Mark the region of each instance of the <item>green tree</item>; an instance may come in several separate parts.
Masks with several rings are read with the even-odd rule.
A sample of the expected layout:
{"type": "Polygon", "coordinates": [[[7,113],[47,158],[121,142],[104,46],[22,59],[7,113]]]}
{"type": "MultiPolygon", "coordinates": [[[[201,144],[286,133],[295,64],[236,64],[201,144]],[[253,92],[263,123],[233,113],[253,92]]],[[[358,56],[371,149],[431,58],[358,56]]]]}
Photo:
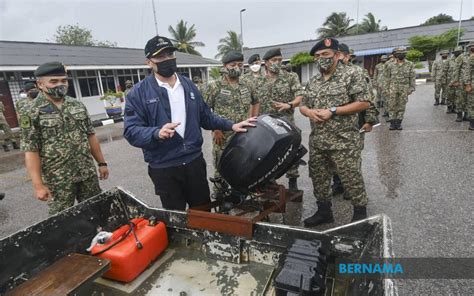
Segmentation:
{"type": "Polygon", "coordinates": [[[99,46],[114,47],[118,45],[114,42],[108,41],[95,41],[92,35],[92,31],[86,28],[80,27],[77,23],[76,25],[61,25],[57,27],[55,35],[53,37],[55,42],[57,43],[69,45],[95,46],[99,46]]]}
{"type": "Polygon", "coordinates": [[[198,41],[192,41],[196,35],[196,30],[194,24],[188,28],[187,23],[182,20],[180,20],[174,29],[170,24],[168,30],[172,37],[171,39],[174,44],[178,49],[178,51],[190,54],[197,55],[202,56],[194,47],[201,47],[206,45],[202,42],[198,41]]]}
{"type": "Polygon", "coordinates": [[[290,62],[291,65],[294,66],[299,66],[311,63],[314,61],[313,57],[307,52],[300,52],[291,57],[290,62]]]}
{"type": "Polygon", "coordinates": [[[319,38],[338,37],[349,35],[350,30],[354,27],[351,23],[353,20],[346,15],[346,13],[342,12],[338,13],[334,12],[327,17],[321,28],[317,29],[317,33],[319,34],[319,38]]]}
{"type": "Polygon", "coordinates": [[[365,17],[362,22],[359,26],[359,34],[364,33],[369,33],[376,32],[380,31],[380,24],[381,20],[376,20],[375,16],[371,13],[368,13],[365,17]]]}
{"type": "Polygon", "coordinates": [[[434,16],[430,18],[420,25],[433,25],[447,23],[454,22],[454,20],[452,16],[445,14],[441,13],[436,16],[434,16]]]}
{"type": "Polygon", "coordinates": [[[220,71],[220,67],[214,67],[213,69],[212,67],[209,73],[210,77],[214,80],[220,79],[219,78],[221,75],[220,71]]]}
{"type": "Polygon", "coordinates": [[[218,50],[218,54],[214,57],[216,58],[220,58],[230,51],[234,50],[237,51],[241,51],[241,44],[239,36],[236,32],[232,31],[227,31],[228,36],[219,40],[218,50]]]}
{"type": "Polygon", "coordinates": [[[423,57],[423,53],[421,51],[411,48],[413,49],[408,50],[407,54],[406,56],[407,60],[414,62],[418,62],[421,57],[423,57]]]}

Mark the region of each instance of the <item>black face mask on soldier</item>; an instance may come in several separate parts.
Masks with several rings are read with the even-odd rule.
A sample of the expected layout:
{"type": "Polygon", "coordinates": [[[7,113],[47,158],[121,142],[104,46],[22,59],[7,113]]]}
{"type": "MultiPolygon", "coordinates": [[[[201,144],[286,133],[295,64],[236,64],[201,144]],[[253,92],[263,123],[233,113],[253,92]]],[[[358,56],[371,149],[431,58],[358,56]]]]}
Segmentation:
{"type": "Polygon", "coordinates": [[[169,59],[155,64],[157,68],[157,69],[155,72],[164,77],[171,77],[177,70],[176,58],[173,59],[169,59]]]}
{"type": "Polygon", "coordinates": [[[56,101],[60,101],[62,99],[66,96],[68,90],[68,86],[66,85],[58,85],[58,86],[51,88],[46,88],[46,93],[52,98],[56,101]]]}
{"type": "Polygon", "coordinates": [[[405,58],[405,54],[397,54],[395,55],[397,59],[402,60],[406,59],[405,58]]]}
{"type": "Polygon", "coordinates": [[[448,56],[442,56],[443,61],[444,60],[448,58],[448,56]]]}

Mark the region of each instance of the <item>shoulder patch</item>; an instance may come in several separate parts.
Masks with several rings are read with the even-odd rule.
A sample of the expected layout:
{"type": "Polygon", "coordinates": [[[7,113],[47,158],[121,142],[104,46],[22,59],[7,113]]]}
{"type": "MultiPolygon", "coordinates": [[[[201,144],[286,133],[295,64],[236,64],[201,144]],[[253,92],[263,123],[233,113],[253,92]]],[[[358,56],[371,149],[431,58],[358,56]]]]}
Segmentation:
{"type": "Polygon", "coordinates": [[[21,116],[20,117],[20,127],[23,128],[30,128],[31,126],[31,120],[29,116],[27,115],[23,115],[21,116]]]}

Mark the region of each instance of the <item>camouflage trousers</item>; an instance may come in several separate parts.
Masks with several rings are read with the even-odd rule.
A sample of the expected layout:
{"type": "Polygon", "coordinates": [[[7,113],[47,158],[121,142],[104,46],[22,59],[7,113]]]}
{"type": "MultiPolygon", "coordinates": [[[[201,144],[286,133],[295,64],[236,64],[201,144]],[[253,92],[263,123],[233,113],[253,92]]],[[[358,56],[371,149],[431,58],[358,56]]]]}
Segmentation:
{"type": "Polygon", "coordinates": [[[0,114],[0,130],[3,130],[4,134],[3,137],[0,137],[0,145],[6,145],[12,142],[18,143],[18,142],[10,127],[3,114],[0,114]]]}
{"type": "Polygon", "coordinates": [[[455,104],[456,92],[456,88],[451,87],[447,86],[449,87],[446,87],[446,101],[448,106],[453,106],[455,104]]]}
{"type": "Polygon", "coordinates": [[[381,102],[381,104],[384,104],[386,100],[386,92],[385,92],[383,87],[377,87],[376,92],[376,102],[381,102]]]}
{"type": "Polygon", "coordinates": [[[469,118],[470,120],[474,120],[474,90],[467,94],[467,102],[466,107],[467,105],[466,111],[468,112],[469,118]]]}
{"type": "Polygon", "coordinates": [[[58,183],[48,183],[47,185],[50,190],[52,194],[53,198],[48,201],[49,210],[49,214],[53,215],[66,209],[73,206],[75,201],[81,202],[100,193],[101,192],[98,177],[95,175],[83,181],[75,183],[65,181],[58,183]]]}
{"type": "MultiPolygon", "coordinates": [[[[214,141],[214,139],[212,139],[213,148],[212,150],[214,169],[214,178],[218,178],[221,177],[221,176],[218,170],[218,165],[221,158],[222,154],[225,149],[225,148],[230,141],[234,132],[223,132],[224,136],[223,140],[222,145],[217,145],[214,141]]],[[[213,189],[214,193],[216,193],[219,189],[214,184],[213,189]]]]}
{"type": "Polygon", "coordinates": [[[390,91],[390,94],[389,99],[387,103],[388,107],[389,119],[392,120],[403,120],[407,102],[408,102],[408,97],[407,90],[405,89],[394,89],[390,91]]]}
{"type": "Polygon", "coordinates": [[[437,82],[435,82],[435,92],[434,96],[435,98],[435,102],[440,102],[440,97],[442,101],[446,101],[447,97],[447,85],[437,82]]]}
{"type": "Polygon", "coordinates": [[[455,100],[456,112],[468,112],[468,108],[467,104],[468,96],[466,92],[460,87],[456,88],[455,89],[455,100]]]}
{"type": "Polygon", "coordinates": [[[345,190],[351,197],[352,204],[356,206],[366,206],[368,201],[361,169],[361,149],[331,150],[310,149],[309,162],[309,173],[313,186],[313,193],[317,201],[331,201],[331,197],[330,190],[331,180],[334,173],[338,174],[341,180],[345,190]]]}

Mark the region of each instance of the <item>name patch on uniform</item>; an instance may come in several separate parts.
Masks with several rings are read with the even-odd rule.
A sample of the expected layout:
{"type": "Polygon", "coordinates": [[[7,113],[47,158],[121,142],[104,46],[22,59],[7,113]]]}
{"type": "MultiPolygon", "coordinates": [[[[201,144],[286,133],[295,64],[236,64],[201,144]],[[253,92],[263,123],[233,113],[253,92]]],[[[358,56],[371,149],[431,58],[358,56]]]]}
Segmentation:
{"type": "Polygon", "coordinates": [[[223,89],[219,92],[222,94],[227,95],[231,95],[231,92],[232,91],[223,89]]]}
{"type": "Polygon", "coordinates": [[[249,90],[246,88],[240,90],[241,95],[245,95],[249,93],[249,90]]]}
{"type": "Polygon", "coordinates": [[[156,98],[152,98],[154,99],[150,99],[146,101],[147,103],[148,104],[155,103],[159,100],[156,98]]]}
{"type": "Polygon", "coordinates": [[[30,128],[31,126],[31,121],[30,117],[26,115],[22,115],[20,118],[20,127],[23,128],[30,128]]]}
{"type": "Polygon", "coordinates": [[[190,98],[193,100],[195,100],[195,96],[194,92],[190,92],[190,98]]]}

